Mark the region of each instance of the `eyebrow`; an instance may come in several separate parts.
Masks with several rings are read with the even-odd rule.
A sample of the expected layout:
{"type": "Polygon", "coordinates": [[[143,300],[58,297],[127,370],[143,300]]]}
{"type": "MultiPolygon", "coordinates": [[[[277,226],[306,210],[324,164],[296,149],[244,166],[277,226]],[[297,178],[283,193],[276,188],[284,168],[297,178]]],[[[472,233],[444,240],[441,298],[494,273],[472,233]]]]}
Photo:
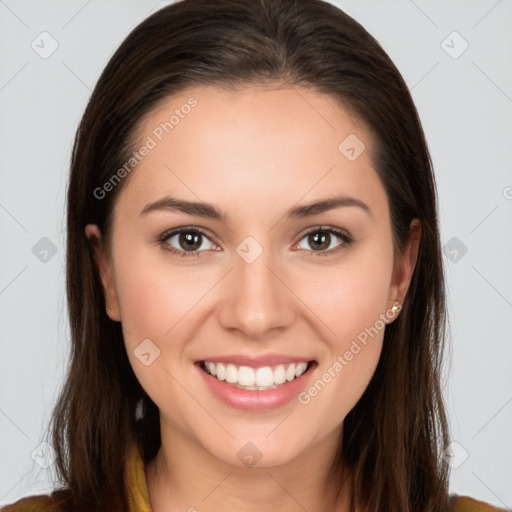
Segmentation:
{"type": "MultiPolygon", "coordinates": [[[[168,196],[159,200],[147,204],[141,212],[141,216],[155,211],[170,210],[220,221],[225,223],[229,221],[229,216],[224,212],[215,206],[209,203],[188,201],[168,196]]],[[[303,218],[317,215],[330,210],[342,207],[357,207],[366,212],[369,216],[373,218],[372,212],[368,205],[359,199],[347,196],[335,196],[291,208],[285,215],[285,219],[303,218]]]]}

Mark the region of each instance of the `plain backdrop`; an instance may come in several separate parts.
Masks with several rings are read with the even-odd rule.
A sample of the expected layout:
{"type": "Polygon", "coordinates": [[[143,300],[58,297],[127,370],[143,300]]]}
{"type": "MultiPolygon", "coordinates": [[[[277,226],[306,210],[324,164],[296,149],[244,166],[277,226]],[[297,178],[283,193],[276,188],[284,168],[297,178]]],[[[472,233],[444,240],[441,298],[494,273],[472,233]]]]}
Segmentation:
{"type": "MultiPolygon", "coordinates": [[[[451,466],[451,492],[473,496],[502,507],[512,507],[512,205],[512,0],[348,0],[333,2],[365,26],[384,47],[405,78],[420,113],[434,163],[440,203],[441,232],[448,288],[452,354],[445,392],[453,439],[451,466]]],[[[11,503],[22,496],[51,491],[50,471],[40,461],[45,454],[44,432],[64,374],[68,352],[68,333],[64,287],[65,236],[64,203],[70,153],[76,127],[99,74],[128,32],[153,11],[169,3],[131,0],[89,1],[0,0],[0,230],[1,240],[0,302],[1,337],[0,382],[0,504],[11,503]]]]}

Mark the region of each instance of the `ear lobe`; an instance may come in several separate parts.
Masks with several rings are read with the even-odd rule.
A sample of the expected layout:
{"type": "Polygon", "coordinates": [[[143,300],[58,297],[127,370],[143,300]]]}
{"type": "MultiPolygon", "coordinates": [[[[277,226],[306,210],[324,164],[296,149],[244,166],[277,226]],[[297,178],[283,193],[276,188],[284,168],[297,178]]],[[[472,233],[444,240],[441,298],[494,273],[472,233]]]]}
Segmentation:
{"type": "Polygon", "coordinates": [[[410,224],[409,229],[409,234],[401,253],[398,258],[393,272],[392,285],[390,291],[390,301],[397,301],[402,304],[406,296],[417,262],[421,237],[421,224],[419,219],[413,219],[410,224]]]}
{"type": "Polygon", "coordinates": [[[105,252],[103,244],[102,234],[98,226],[94,224],[88,224],[85,228],[85,233],[93,250],[95,263],[99,273],[102,284],[105,299],[107,315],[114,321],[120,321],[119,308],[116,290],[114,281],[112,277],[112,273],[111,264],[105,252]]]}

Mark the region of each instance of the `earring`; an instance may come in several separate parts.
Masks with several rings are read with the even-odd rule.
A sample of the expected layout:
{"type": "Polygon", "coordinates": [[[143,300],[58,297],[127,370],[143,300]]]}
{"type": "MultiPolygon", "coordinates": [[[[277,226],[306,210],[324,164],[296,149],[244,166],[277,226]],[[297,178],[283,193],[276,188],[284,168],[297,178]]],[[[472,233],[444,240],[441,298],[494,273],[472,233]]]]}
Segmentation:
{"type": "Polygon", "coordinates": [[[395,301],[395,302],[391,309],[392,309],[392,310],[395,314],[401,307],[400,303],[397,301],[395,301]]]}
{"type": "Polygon", "coordinates": [[[107,306],[108,309],[113,309],[113,306],[107,306]]]}

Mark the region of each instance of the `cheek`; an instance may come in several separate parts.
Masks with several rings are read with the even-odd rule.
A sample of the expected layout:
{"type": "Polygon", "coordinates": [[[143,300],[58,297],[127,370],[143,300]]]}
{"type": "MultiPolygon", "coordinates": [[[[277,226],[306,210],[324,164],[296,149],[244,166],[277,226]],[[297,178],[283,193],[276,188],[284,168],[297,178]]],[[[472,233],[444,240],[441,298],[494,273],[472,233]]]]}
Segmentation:
{"type": "Polygon", "coordinates": [[[144,248],[137,248],[134,244],[131,251],[124,251],[122,246],[129,246],[128,242],[119,241],[116,263],[116,287],[121,315],[124,339],[128,357],[138,381],[148,394],[160,408],[172,407],[178,410],[186,410],[188,396],[179,385],[183,377],[179,371],[186,356],[187,342],[193,333],[187,320],[193,317],[194,307],[207,290],[210,280],[206,279],[190,280],[190,273],[172,267],[165,263],[165,258],[154,258],[157,251],[144,248]]]}
{"type": "Polygon", "coordinates": [[[393,267],[393,249],[387,238],[373,241],[367,240],[361,248],[347,251],[340,263],[329,267],[313,267],[304,272],[300,293],[302,297],[307,297],[306,303],[318,316],[324,325],[324,331],[329,340],[333,351],[344,352],[352,340],[376,324],[382,330],[381,316],[386,310],[393,267]]]}
{"type": "Polygon", "coordinates": [[[308,303],[317,314],[316,326],[324,333],[323,341],[328,355],[320,362],[316,379],[298,400],[317,414],[329,417],[334,424],[340,422],[354,406],[365,391],[379,361],[386,324],[391,318],[391,314],[386,309],[393,264],[393,248],[386,238],[382,238],[351,255],[347,254],[343,264],[329,269],[329,279],[322,278],[319,270],[308,274],[307,280],[303,281],[303,294],[310,292],[308,303]]]}
{"type": "Polygon", "coordinates": [[[190,371],[190,346],[198,327],[205,299],[218,277],[212,275],[212,268],[197,266],[177,265],[169,262],[163,249],[130,241],[127,237],[118,237],[115,252],[115,273],[116,287],[121,316],[125,344],[128,356],[137,378],[148,394],[158,402],[158,395],[163,390],[167,401],[171,395],[174,400],[179,400],[183,393],[170,375],[176,375],[185,370],[190,371]]]}
{"type": "Polygon", "coordinates": [[[123,325],[128,334],[128,342],[135,343],[139,337],[161,340],[172,336],[173,329],[180,321],[199,301],[210,285],[211,277],[207,271],[203,269],[169,264],[163,249],[148,245],[144,247],[140,242],[131,244],[127,241],[119,240],[116,263],[116,287],[123,325]]]}

